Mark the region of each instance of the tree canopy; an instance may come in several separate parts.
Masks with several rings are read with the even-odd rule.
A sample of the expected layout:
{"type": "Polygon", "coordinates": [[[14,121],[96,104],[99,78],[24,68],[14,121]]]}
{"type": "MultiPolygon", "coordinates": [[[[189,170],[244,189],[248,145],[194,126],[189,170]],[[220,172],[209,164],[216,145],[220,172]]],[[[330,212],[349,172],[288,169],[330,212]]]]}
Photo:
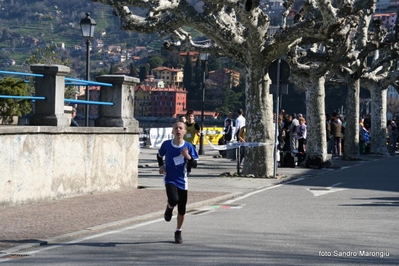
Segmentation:
{"type": "MultiPolygon", "coordinates": [[[[277,28],[271,26],[271,17],[261,9],[259,0],[202,0],[203,5],[199,7],[196,2],[181,0],[91,0],[113,6],[116,14],[120,20],[122,30],[144,33],[152,33],[157,32],[163,35],[170,34],[172,39],[163,45],[168,49],[177,49],[188,51],[206,52],[217,56],[225,56],[243,65],[246,83],[245,87],[247,127],[247,141],[263,144],[247,150],[245,160],[243,172],[253,174],[259,177],[269,177],[273,169],[272,158],[274,158],[273,98],[269,90],[271,82],[268,73],[268,68],[271,63],[285,55],[298,45],[305,46],[321,43],[340,49],[340,53],[345,57],[352,46],[347,37],[358,29],[357,25],[365,23],[364,16],[368,19],[375,9],[376,0],[342,0],[338,1],[324,0],[315,0],[301,1],[302,5],[293,19],[294,23],[290,23],[287,19],[294,6],[300,1],[291,0],[285,1],[283,5],[286,10],[282,13],[281,25],[277,28]],[[190,34],[181,27],[191,27],[207,36],[208,40],[199,42],[194,40],[190,34]],[[133,12],[132,6],[147,10],[146,14],[133,12]],[[333,45],[337,40],[340,45],[333,45]]],[[[321,98],[311,94],[307,91],[311,98],[321,102],[324,97],[324,90],[321,98]]],[[[330,65],[324,64],[319,74],[324,74],[330,65]]],[[[308,64],[307,69],[313,71],[312,67],[308,64]]]]}
{"type": "MultiPolygon", "coordinates": [[[[21,116],[27,114],[31,111],[31,106],[29,100],[7,99],[0,99],[0,112],[1,124],[6,124],[14,122],[13,119],[14,116],[21,116]]],[[[3,95],[28,96],[29,89],[25,81],[20,79],[10,78],[5,78],[4,80],[0,79],[0,94],[3,95]]]]}

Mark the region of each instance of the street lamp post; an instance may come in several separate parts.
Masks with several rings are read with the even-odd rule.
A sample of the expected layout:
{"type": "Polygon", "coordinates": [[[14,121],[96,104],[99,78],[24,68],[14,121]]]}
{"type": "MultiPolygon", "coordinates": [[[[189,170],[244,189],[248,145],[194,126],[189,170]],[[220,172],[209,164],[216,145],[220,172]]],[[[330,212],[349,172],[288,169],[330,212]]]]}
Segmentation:
{"type": "MultiPolygon", "coordinates": [[[[82,33],[82,35],[86,42],[86,80],[89,81],[90,77],[90,42],[91,38],[93,38],[96,25],[96,23],[94,19],[90,18],[90,14],[86,12],[86,17],[80,21],[80,25],[82,33]]],[[[90,105],[86,104],[85,109],[85,127],[89,126],[89,106],[90,105]]],[[[90,97],[89,96],[89,85],[86,85],[86,90],[85,94],[86,101],[89,101],[90,97]]]]}
{"type": "Polygon", "coordinates": [[[205,74],[206,69],[206,65],[208,58],[208,53],[200,53],[200,58],[202,63],[203,73],[202,92],[202,99],[201,118],[201,131],[200,140],[199,155],[204,155],[204,146],[203,148],[204,142],[204,136],[203,132],[204,122],[204,111],[205,91],[205,80],[206,72],[205,74]]]}

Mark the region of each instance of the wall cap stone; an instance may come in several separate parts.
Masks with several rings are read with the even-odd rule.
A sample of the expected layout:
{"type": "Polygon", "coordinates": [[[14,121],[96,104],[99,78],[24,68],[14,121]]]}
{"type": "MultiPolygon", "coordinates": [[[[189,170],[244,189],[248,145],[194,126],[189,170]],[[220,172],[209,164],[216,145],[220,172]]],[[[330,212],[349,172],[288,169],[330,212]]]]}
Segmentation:
{"type": "Polygon", "coordinates": [[[7,125],[1,126],[0,124],[0,135],[13,134],[44,134],[81,134],[139,134],[141,131],[141,129],[135,126],[131,127],[69,127],[41,126],[15,126],[7,125]]]}

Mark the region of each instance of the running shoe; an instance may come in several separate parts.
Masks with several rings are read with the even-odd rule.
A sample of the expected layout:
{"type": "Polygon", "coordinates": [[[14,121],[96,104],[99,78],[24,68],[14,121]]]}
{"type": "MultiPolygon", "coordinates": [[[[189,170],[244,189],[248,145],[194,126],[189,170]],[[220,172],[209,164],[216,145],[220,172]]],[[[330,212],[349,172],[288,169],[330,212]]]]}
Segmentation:
{"type": "Polygon", "coordinates": [[[166,209],[164,215],[165,222],[166,220],[168,223],[171,219],[173,214],[173,209],[174,208],[170,209],[167,204],[166,209]]]}
{"type": "Polygon", "coordinates": [[[181,231],[176,231],[175,234],[175,243],[180,244],[184,243],[183,242],[182,235],[181,236],[181,231]]]}

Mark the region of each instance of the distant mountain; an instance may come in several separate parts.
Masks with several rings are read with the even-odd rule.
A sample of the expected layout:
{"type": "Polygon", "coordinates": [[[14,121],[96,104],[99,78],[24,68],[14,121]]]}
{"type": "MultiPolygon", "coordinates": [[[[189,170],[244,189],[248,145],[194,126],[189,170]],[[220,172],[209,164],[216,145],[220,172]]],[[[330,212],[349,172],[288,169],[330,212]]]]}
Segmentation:
{"type": "MultiPolygon", "coordinates": [[[[72,71],[77,73],[72,75],[83,77],[85,62],[84,48],[85,42],[81,34],[80,20],[84,18],[86,13],[90,13],[91,18],[95,20],[97,25],[95,30],[94,39],[99,40],[106,46],[116,45],[126,49],[136,46],[145,46],[150,51],[161,52],[164,40],[169,37],[160,38],[158,34],[141,34],[130,31],[121,31],[118,17],[114,16],[112,7],[87,0],[0,0],[0,69],[19,71],[29,70],[29,66],[24,62],[39,48],[44,48],[51,44],[63,44],[65,48],[59,56],[71,62],[72,71]],[[80,45],[83,49],[79,50],[80,45]]],[[[116,65],[104,63],[101,69],[94,70],[102,73],[110,71],[116,65]]],[[[195,38],[202,35],[195,31],[186,29],[195,38]]],[[[99,53],[92,57],[93,61],[99,61],[103,59],[99,53]]],[[[191,0],[196,4],[196,8],[202,8],[201,0],[191,0]]],[[[135,9],[136,14],[145,10],[135,9]]]]}
{"type": "Polygon", "coordinates": [[[137,46],[136,45],[157,47],[161,48],[162,42],[156,34],[148,35],[142,35],[137,33],[120,30],[118,18],[112,14],[112,8],[109,6],[85,0],[0,0],[0,67],[3,68],[5,61],[11,59],[15,60],[17,66],[21,66],[25,60],[35,50],[39,47],[44,47],[50,44],[57,44],[64,43],[65,47],[70,49],[76,45],[84,46],[85,43],[81,34],[80,24],[80,20],[85,17],[85,13],[89,12],[91,16],[96,22],[95,39],[101,39],[105,45],[137,46]]]}

